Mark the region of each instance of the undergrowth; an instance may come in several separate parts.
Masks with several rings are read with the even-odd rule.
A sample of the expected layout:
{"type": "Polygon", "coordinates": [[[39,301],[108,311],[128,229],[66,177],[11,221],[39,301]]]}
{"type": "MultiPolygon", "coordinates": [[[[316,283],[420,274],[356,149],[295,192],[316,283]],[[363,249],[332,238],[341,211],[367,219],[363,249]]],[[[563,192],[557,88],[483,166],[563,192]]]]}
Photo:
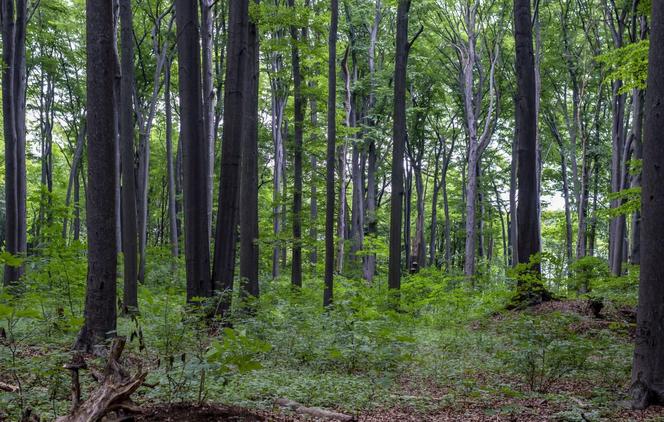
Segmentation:
{"type": "MultiPolygon", "coordinates": [[[[141,403],[221,402],[268,409],[276,398],[284,397],[307,404],[354,412],[403,404],[425,411],[472,400],[490,407],[495,400],[540,397],[566,404],[568,395],[579,393],[569,385],[581,384],[593,387],[584,394],[599,415],[615,410],[608,403],[620,398],[629,375],[631,340],[624,324],[616,321],[597,322],[592,316],[571,312],[505,311],[515,288],[514,280],[492,276],[470,285],[461,278],[428,268],[403,280],[400,309],[394,311],[381,277],[369,286],[364,281],[336,277],[335,306],[324,311],[321,304],[322,280],[308,276],[302,289],[294,291],[287,279],[263,280],[259,301],[237,305],[229,328],[212,330],[194,309],[185,306],[181,262],[174,268],[165,256],[148,269],[148,281],[139,288],[139,315],[118,320],[118,334],[128,336],[129,366],[141,365],[149,370],[148,384],[154,387],[141,389],[136,398],[141,403]]],[[[79,264],[82,250],[64,246],[59,254],[32,263],[20,295],[4,291],[0,297],[0,380],[21,387],[18,393],[0,393],[0,416],[14,420],[28,406],[47,420],[68,411],[69,378],[61,366],[71,358],[70,348],[81,322],[85,267],[79,264]],[[70,264],[61,264],[59,259],[71,259],[70,264]]],[[[593,271],[584,271],[581,281],[604,300],[624,304],[632,301],[633,275],[618,280],[593,271]]],[[[555,295],[583,301],[585,297],[568,288],[575,280],[546,280],[555,295]]],[[[83,376],[83,391],[95,387],[88,376],[83,376]]],[[[102,361],[93,359],[88,363],[101,365],[102,361]]]]}

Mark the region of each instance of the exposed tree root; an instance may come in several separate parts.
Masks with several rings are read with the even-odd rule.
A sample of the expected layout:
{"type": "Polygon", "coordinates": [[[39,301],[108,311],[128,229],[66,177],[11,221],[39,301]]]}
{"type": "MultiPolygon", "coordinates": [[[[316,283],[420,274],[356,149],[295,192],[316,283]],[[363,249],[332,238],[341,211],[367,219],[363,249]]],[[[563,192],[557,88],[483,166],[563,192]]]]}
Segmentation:
{"type": "Polygon", "coordinates": [[[58,418],[56,422],[92,422],[101,420],[105,415],[111,412],[140,413],[140,409],[131,402],[130,397],[145,381],[147,373],[139,370],[138,374],[131,376],[120,366],[119,359],[125,345],[125,338],[117,337],[113,341],[101,384],[90,396],[87,400],[72,409],[70,415],[58,418]]]}

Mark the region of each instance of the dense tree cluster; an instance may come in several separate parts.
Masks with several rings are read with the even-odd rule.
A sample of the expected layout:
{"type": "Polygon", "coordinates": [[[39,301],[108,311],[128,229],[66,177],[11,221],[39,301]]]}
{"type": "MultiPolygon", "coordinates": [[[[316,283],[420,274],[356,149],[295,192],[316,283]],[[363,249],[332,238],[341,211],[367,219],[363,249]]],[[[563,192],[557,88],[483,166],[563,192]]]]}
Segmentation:
{"type": "MultiPolygon", "coordinates": [[[[590,256],[606,260],[614,277],[642,269],[633,380],[636,407],[662,401],[664,334],[661,329],[662,197],[662,89],[664,6],[659,0],[494,0],[199,0],[86,0],[2,0],[4,185],[4,283],[18,293],[29,259],[56,236],[64,245],[87,244],[88,275],[84,324],[76,345],[87,350],[115,333],[116,313],[139,313],[138,285],[148,279],[150,258],[163,248],[174,271],[185,265],[187,303],[202,307],[210,321],[222,321],[259,295],[261,283],[288,276],[295,290],[324,273],[323,305],[333,306],[335,277],[363,279],[368,283],[383,283],[398,294],[403,276],[432,266],[476,287],[497,274],[516,279],[515,308],[551,299],[546,280],[571,274],[576,263],[590,256]],[[121,308],[116,307],[117,275],[122,275],[121,308]]],[[[572,287],[586,293],[588,284],[572,287]]]]}

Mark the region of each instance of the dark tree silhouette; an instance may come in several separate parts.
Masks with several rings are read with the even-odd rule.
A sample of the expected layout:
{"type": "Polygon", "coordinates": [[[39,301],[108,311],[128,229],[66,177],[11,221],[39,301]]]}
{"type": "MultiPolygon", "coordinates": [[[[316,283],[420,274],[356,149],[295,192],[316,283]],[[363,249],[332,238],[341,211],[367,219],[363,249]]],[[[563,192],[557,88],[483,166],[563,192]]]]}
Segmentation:
{"type": "Polygon", "coordinates": [[[76,341],[76,349],[88,350],[116,333],[116,285],[117,265],[115,205],[116,174],[114,92],[115,65],[115,48],[114,23],[112,2],[104,0],[88,0],[86,4],[87,27],[87,123],[88,145],[87,151],[88,165],[87,224],[88,248],[88,264],[87,285],[84,315],[85,321],[76,341]]]}
{"type": "Polygon", "coordinates": [[[189,0],[176,0],[176,13],[180,106],[181,111],[180,122],[180,140],[182,146],[184,209],[185,252],[187,279],[187,300],[191,301],[194,297],[209,297],[212,293],[212,285],[210,281],[210,260],[207,203],[208,175],[207,171],[208,153],[207,145],[203,140],[200,44],[198,21],[198,2],[189,0]]]}
{"type": "Polygon", "coordinates": [[[641,261],[639,295],[637,319],[636,344],[632,372],[632,406],[640,410],[654,404],[664,404],[664,326],[661,322],[664,318],[664,283],[664,267],[661,263],[664,259],[664,222],[662,218],[664,211],[664,178],[662,172],[662,163],[664,163],[664,144],[661,137],[664,132],[664,44],[664,1],[652,1],[652,9],[648,80],[646,89],[642,181],[641,218],[641,261]]]}

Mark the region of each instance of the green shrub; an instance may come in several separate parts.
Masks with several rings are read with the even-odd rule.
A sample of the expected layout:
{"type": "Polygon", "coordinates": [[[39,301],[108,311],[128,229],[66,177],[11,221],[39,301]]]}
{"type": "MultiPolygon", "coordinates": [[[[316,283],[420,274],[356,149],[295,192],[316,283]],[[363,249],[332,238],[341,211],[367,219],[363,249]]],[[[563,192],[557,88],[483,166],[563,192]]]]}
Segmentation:
{"type": "Polygon", "coordinates": [[[512,323],[505,326],[511,333],[506,351],[500,352],[498,356],[509,370],[520,377],[530,390],[540,392],[546,392],[563,378],[585,368],[592,349],[591,343],[574,332],[569,328],[572,318],[558,314],[550,314],[543,318],[525,315],[521,315],[512,323]]]}

